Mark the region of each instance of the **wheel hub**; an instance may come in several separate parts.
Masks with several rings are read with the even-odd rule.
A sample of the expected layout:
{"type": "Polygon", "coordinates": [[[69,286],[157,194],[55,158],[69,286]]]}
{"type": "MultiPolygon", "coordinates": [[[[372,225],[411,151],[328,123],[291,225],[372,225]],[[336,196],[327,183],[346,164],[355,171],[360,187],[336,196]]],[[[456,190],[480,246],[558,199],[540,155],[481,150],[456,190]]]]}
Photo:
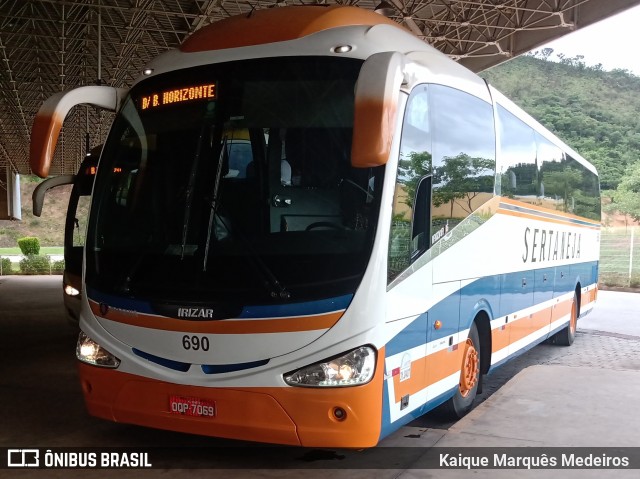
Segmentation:
{"type": "Polygon", "coordinates": [[[460,382],[460,392],[463,397],[466,397],[475,386],[478,380],[479,362],[479,355],[471,339],[467,339],[463,355],[463,359],[460,382]]]}

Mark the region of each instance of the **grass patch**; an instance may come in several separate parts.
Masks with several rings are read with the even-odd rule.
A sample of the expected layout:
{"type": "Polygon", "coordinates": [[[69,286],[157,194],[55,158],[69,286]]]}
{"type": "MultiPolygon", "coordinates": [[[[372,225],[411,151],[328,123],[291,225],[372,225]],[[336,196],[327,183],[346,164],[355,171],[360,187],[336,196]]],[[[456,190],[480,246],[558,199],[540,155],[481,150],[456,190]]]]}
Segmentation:
{"type": "MultiPolygon", "coordinates": [[[[40,255],[62,255],[64,252],[64,247],[40,247],[40,255]]],[[[5,255],[22,255],[20,248],[16,246],[17,247],[4,248],[0,248],[0,256],[5,255]]]]}

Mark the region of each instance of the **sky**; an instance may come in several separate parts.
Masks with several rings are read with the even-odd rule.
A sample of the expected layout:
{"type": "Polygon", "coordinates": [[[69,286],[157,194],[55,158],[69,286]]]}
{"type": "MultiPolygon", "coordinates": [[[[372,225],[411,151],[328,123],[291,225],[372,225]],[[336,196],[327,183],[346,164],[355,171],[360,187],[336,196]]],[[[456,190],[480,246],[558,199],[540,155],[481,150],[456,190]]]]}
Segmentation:
{"type": "Polygon", "coordinates": [[[610,70],[618,68],[630,70],[636,75],[640,75],[640,56],[636,52],[640,39],[640,7],[634,7],[616,15],[575,31],[557,40],[537,48],[534,50],[540,50],[547,47],[554,49],[551,60],[557,60],[556,53],[562,53],[570,57],[581,55],[585,56],[583,60],[588,66],[602,63],[604,70],[610,70]]]}

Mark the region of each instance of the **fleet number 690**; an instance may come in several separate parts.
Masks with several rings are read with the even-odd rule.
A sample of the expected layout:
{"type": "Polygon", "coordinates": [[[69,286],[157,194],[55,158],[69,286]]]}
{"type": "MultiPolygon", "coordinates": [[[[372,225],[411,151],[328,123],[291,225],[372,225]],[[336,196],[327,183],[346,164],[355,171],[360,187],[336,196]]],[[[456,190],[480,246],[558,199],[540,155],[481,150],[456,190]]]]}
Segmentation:
{"type": "Polygon", "coordinates": [[[208,351],[210,346],[209,339],[205,336],[200,337],[193,335],[195,336],[184,335],[182,339],[182,345],[185,350],[192,350],[196,351],[200,350],[204,351],[208,351]]]}

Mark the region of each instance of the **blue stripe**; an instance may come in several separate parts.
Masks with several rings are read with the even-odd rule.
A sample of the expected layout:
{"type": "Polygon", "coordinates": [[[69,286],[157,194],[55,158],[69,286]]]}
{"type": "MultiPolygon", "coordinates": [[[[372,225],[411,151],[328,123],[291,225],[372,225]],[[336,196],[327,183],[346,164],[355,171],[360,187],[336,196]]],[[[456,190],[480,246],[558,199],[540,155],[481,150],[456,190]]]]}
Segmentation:
{"type": "Polygon", "coordinates": [[[467,285],[460,290],[447,297],[422,314],[390,340],[384,348],[388,357],[419,346],[431,341],[446,337],[468,328],[479,311],[484,310],[490,319],[515,313],[542,301],[573,291],[579,281],[583,287],[597,282],[598,262],[588,262],[579,264],[550,267],[534,270],[503,274],[481,278],[467,285]],[[440,330],[436,330],[431,326],[435,320],[439,320],[444,324],[440,330]],[[541,286],[535,292],[536,274],[541,286]],[[548,275],[546,284],[541,278],[541,273],[548,275]],[[528,278],[524,287],[523,278],[528,278]]]}
{"type": "Polygon", "coordinates": [[[426,344],[427,334],[428,314],[422,314],[417,319],[412,322],[389,342],[385,346],[385,353],[386,357],[389,357],[409,349],[426,344]]]}
{"type": "Polygon", "coordinates": [[[150,302],[113,295],[101,292],[92,288],[87,288],[87,294],[88,298],[99,303],[105,303],[111,307],[148,314],[155,314],[152,308],[150,302]]]}
{"type": "Polygon", "coordinates": [[[305,302],[274,305],[245,306],[238,317],[243,319],[248,318],[283,317],[291,317],[313,315],[323,314],[346,309],[351,302],[354,294],[349,294],[342,296],[319,300],[305,302]]]}
{"type": "MultiPolygon", "coordinates": [[[[346,309],[353,299],[353,294],[350,294],[332,298],[304,302],[270,305],[244,306],[238,317],[242,319],[257,318],[288,317],[294,317],[323,314],[346,309]]],[[[99,303],[106,303],[111,307],[153,315],[157,315],[150,302],[103,293],[90,287],[87,291],[87,295],[90,299],[99,303]]]]}
{"type": "Polygon", "coordinates": [[[233,364],[211,365],[202,365],[201,368],[205,374],[219,374],[243,370],[259,367],[265,365],[269,362],[269,358],[264,360],[262,360],[244,363],[233,364]]]}
{"type": "Polygon", "coordinates": [[[149,353],[144,352],[135,348],[131,348],[134,354],[147,360],[167,368],[182,372],[187,372],[190,368],[192,364],[172,360],[153,355],[149,353]]]}

